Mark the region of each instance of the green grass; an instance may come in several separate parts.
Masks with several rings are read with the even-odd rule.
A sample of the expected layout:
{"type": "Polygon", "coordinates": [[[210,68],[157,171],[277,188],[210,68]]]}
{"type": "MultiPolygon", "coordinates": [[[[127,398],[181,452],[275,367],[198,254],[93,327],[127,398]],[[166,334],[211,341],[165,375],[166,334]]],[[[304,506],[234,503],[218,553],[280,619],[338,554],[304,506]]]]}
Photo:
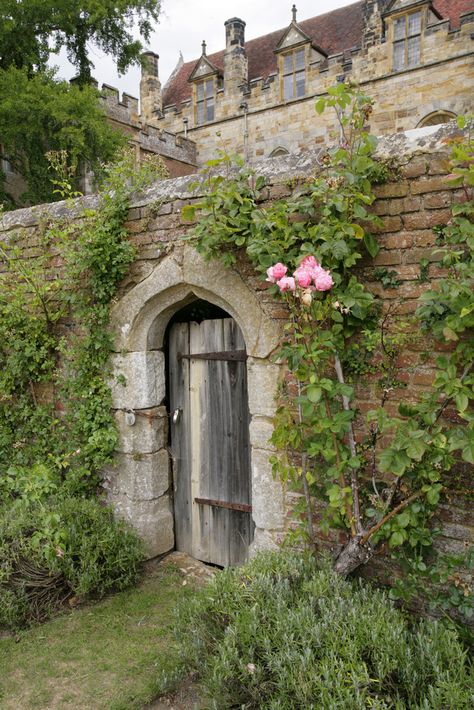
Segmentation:
{"type": "Polygon", "coordinates": [[[0,708],[4,710],[31,709],[66,710],[70,708],[85,710],[129,710],[139,708],[166,690],[179,668],[178,652],[172,634],[172,611],[177,601],[192,593],[192,588],[183,585],[178,569],[168,566],[159,566],[139,587],[119,593],[96,605],[76,609],[44,624],[22,632],[19,636],[0,639],[0,708]]]}

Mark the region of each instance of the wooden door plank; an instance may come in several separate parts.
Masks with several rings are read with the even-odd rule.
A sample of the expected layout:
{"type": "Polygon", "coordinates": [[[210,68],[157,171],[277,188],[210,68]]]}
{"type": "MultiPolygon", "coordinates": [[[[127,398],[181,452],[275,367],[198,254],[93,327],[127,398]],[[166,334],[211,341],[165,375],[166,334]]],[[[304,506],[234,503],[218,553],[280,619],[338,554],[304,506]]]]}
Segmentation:
{"type": "MultiPolygon", "coordinates": [[[[201,506],[195,502],[195,498],[208,497],[209,491],[209,476],[208,451],[203,438],[203,431],[207,431],[208,421],[208,412],[203,403],[202,391],[205,386],[206,362],[199,360],[190,360],[190,400],[191,422],[191,479],[192,501],[193,556],[203,561],[211,562],[210,546],[211,512],[207,506],[201,506]]],[[[189,324],[190,330],[190,352],[204,352],[205,348],[203,335],[202,324],[193,322],[189,324]]]]}
{"type": "Polygon", "coordinates": [[[230,508],[234,505],[251,506],[249,435],[249,419],[245,359],[239,354],[245,351],[245,344],[239,326],[231,318],[206,320],[199,323],[187,323],[172,327],[170,341],[170,382],[172,402],[183,402],[180,429],[173,427],[173,452],[179,464],[177,471],[175,511],[178,549],[183,549],[199,559],[223,566],[238,564],[245,561],[253,534],[253,524],[250,512],[230,508]],[[213,353],[224,353],[226,358],[189,358],[190,353],[206,355],[213,353]],[[228,502],[229,506],[209,506],[209,501],[228,502]],[[182,472],[189,478],[186,486],[178,480],[182,472]],[[238,351],[239,357],[228,359],[227,354],[238,351]],[[181,461],[187,456],[187,464],[181,461]]]}
{"type": "Polygon", "coordinates": [[[189,360],[179,360],[177,356],[178,352],[189,352],[189,323],[177,323],[171,327],[169,341],[169,366],[171,447],[173,474],[174,506],[175,538],[176,549],[192,555],[192,500],[190,463],[191,459],[190,438],[189,367],[189,360]],[[176,409],[180,410],[178,421],[174,424],[172,414],[176,409]]]}

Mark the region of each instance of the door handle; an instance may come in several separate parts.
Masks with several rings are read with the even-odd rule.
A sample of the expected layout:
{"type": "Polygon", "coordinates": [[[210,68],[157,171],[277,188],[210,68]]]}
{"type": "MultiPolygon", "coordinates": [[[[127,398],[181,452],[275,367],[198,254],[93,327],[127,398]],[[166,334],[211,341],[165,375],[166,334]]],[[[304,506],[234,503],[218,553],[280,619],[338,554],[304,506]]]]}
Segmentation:
{"type": "Polygon", "coordinates": [[[179,408],[177,408],[173,411],[172,416],[172,423],[176,425],[179,421],[181,415],[181,411],[183,411],[179,408]]]}

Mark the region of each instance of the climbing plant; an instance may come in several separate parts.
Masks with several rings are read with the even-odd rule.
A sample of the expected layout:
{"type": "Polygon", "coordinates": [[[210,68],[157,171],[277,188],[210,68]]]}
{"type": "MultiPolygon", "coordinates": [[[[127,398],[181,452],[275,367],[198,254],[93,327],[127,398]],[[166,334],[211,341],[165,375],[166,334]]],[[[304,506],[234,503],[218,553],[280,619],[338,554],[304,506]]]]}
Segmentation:
{"type": "Polygon", "coordinates": [[[261,207],[265,182],[239,161],[237,173],[230,170],[231,160],[227,155],[208,164],[205,193],[199,204],[184,209],[185,217],[200,212],[192,238],[199,252],[232,266],[240,248],[272,285],[275,297],[285,300],[289,314],[280,356],[286,361],[290,376],[280,392],[280,404],[275,418],[273,442],[281,452],[273,458],[274,471],[284,480],[302,484],[305,493],[306,533],[315,542],[313,498],[325,501],[323,525],[347,529],[349,539],[334,564],[337,571],[346,575],[370,559],[381,544],[386,543],[391,550],[430,548],[433,539],[432,516],[442,500],[447,474],[459,460],[474,464],[473,419],[468,407],[473,395],[472,355],[473,297],[473,139],[454,144],[454,179],[465,188],[465,200],[454,207],[453,221],[439,233],[440,247],[445,246],[442,264],[450,273],[423,296],[415,320],[398,316],[396,310],[377,301],[360,279],[359,260],[377,255],[378,246],[373,227],[381,222],[369,208],[375,199],[372,185],[387,178],[390,168],[374,159],[375,139],[364,129],[373,107],[371,99],[349,85],[339,83],[315,104],[318,114],[330,107],[335,112],[339,137],[335,148],[319,156],[320,168],[317,174],[299,184],[292,197],[261,207]],[[394,388],[401,386],[397,356],[421,327],[425,334],[451,346],[437,361],[433,387],[417,401],[400,402],[396,415],[388,405],[394,388]],[[364,415],[357,410],[356,390],[368,375],[377,380],[381,404],[364,415]],[[450,426],[442,415],[448,407],[455,408],[460,424],[450,426]]]}
{"type": "MultiPolygon", "coordinates": [[[[110,459],[116,443],[116,432],[111,410],[109,357],[113,339],[108,327],[110,303],[135,254],[124,226],[131,195],[165,173],[161,161],[148,160],[137,170],[131,152],[126,151],[118,162],[106,169],[106,177],[95,207],[69,205],[71,217],[55,218],[46,213],[33,241],[21,231],[9,236],[8,241],[0,243],[0,259],[3,264],[0,294],[0,490],[4,497],[14,498],[28,493],[36,485],[50,493],[54,488],[61,487],[71,493],[89,494],[96,489],[99,469],[110,459]]],[[[55,190],[64,198],[77,197],[64,152],[50,154],[55,190]]]]}

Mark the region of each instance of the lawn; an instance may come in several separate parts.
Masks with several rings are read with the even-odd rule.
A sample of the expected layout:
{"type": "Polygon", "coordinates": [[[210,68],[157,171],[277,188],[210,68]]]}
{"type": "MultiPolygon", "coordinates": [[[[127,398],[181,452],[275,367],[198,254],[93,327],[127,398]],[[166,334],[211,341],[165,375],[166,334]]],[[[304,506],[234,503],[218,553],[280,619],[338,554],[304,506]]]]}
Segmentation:
{"type": "Polygon", "coordinates": [[[167,690],[179,666],[178,654],[172,635],[172,611],[178,600],[193,594],[193,584],[175,564],[160,564],[153,568],[138,587],[115,595],[99,603],[74,609],[44,624],[22,632],[16,637],[0,638],[0,707],[4,710],[31,709],[66,710],[70,708],[85,710],[128,710],[140,708],[167,690]]]}

